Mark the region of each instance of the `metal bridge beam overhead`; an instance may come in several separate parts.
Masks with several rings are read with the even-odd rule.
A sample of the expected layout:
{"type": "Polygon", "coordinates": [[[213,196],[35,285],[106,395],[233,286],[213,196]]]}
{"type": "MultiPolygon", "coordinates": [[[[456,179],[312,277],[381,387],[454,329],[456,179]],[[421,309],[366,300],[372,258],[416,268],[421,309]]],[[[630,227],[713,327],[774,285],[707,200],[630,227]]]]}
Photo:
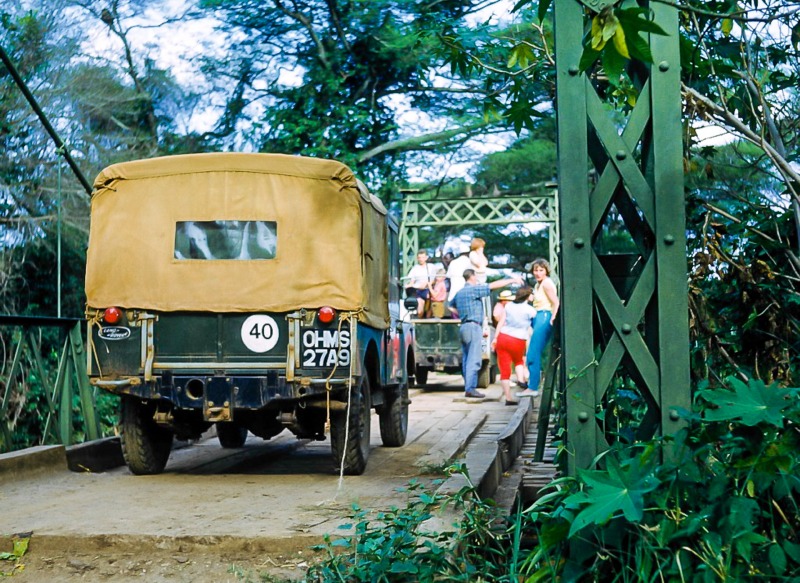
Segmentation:
{"type": "Polygon", "coordinates": [[[419,229],[427,227],[468,227],[487,224],[502,225],[525,223],[545,223],[548,228],[550,251],[549,263],[556,267],[559,247],[557,191],[551,190],[544,195],[540,194],[449,199],[428,199],[412,196],[405,198],[403,205],[400,238],[403,267],[406,271],[413,265],[415,255],[419,248],[419,229]]]}

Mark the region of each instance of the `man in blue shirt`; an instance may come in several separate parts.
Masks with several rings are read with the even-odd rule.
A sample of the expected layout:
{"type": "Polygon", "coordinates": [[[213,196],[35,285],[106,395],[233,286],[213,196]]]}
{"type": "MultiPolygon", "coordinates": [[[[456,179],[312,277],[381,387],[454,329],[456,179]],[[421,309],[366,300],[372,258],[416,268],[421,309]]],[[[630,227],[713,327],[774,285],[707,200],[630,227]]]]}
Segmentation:
{"type": "Polygon", "coordinates": [[[469,398],[484,398],[486,395],[477,391],[477,384],[482,358],[481,342],[483,335],[483,323],[485,315],[482,298],[490,296],[491,290],[513,284],[520,285],[524,282],[519,278],[508,278],[492,282],[488,284],[478,284],[474,269],[467,269],[462,273],[465,280],[465,286],[455,294],[451,304],[456,309],[461,320],[460,335],[462,346],[462,374],[465,385],[465,396],[469,398]]]}

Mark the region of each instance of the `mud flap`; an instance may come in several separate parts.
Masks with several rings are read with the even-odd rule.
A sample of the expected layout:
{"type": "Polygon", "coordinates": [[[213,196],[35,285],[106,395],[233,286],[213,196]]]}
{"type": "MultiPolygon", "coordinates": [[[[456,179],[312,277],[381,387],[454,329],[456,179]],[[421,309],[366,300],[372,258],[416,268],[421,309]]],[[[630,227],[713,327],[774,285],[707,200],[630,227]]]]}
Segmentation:
{"type": "Polygon", "coordinates": [[[217,422],[228,422],[233,421],[233,388],[230,383],[230,379],[226,377],[210,377],[206,384],[204,394],[204,403],[203,412],[205,421],[216,423],[217,422]]]}

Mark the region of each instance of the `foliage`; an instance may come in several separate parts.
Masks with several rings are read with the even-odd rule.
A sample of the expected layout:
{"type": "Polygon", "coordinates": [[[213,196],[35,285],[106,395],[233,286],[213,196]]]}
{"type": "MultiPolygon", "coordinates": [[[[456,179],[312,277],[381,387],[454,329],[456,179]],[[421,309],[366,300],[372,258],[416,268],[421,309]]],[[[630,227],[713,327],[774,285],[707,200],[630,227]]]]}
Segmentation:
{"type": "Polygon", "coordinates": [[[687,206],[687,233],[690,261],[690,295],[691,335],[694,349],[692,370],[697,379],[719,380],[730,374],[745,378],[754,377],[791,383],[795,377],[800,355],[796,339],[800,320],[797,283],[792,250],[796,243],[791,205],[781,198],[781,182],[767,171],[768,162],[761,151],[744,143],[735,143],[695,155],[687,163],[687,185],[690,193],[687,206]]]}
{"type": "Polygon", "coordinates": [[[26,554],[32,533],[22,533],[11,536],[12,548],[12,552],[0,552],[0,561],[8,561],[13,562],[13,568],[9,571],[0,570],[0,577],[7,577],[23,571],[25,566],[21,561],[22,557],[26,554]]]}
{"type": "Polygon", "coordinates": [[[550,485],[546,494],[526,511],[526,527],[532,528],[538,544],[525,559],[526,581],[543,581],[563,577],[569,580],[614,581],[674,581],[792,580],[800,576],[800,551],[798,501],[800,494],[798,426],[800,419],[800,391],[752,381],[748,385],[731,378],[728,387],[698,390],[695,413],[686,413],[688,427],[673,438],[630,445],[616,444],[598,460],[602,469],[581,471],[576,478],[561,478],[550,485]]]}
{"type": "Polygon", "coordinates": [[[475,194],[491,194],[496,191],[506,194],[516,194],[540,190],[542,183],[554,181],[556,176],[556,149],[554,132],[546,136],[526,138],[518,141],[509,148],[500,152],[492,153],[483,158],[478,165],[475,184],[473,188],[475,194]]]}
{"type": "Polygon", "coordinates": [[[642,35],[647,34],[667,35],[658,23],[653,21],[648,9],[639,7],[623,7],[623,5],[610,5],[595,13],[590,11],[590,32],[584,37],[584,48],[579,67],[583,71],[589,70],[600,59],[604,74],[612,85],[620,85],[622,76],[626,74],[626,67],[629,61],[633,59],[652,65],[653,60],[649,45],[642,35]]]}
{"type": "Polygon", "coordinates": [[[786,389],[752,380],[748,385],[732,377],[725,388],[701,387],[696,396],[694,412],[683,412],[688,426],[674,437],[626,444],[618,442],[598,458],[597,469],[580,471],[577,477],[561,477],[552,482],[529,508],[504,519],[490,500],[480,500],[470,485],[454,496],[443,496],[412,481],[407,506],[374,513],[354,506],[350,535],[325,538],[325,558],[311,567],[305,581],[523,581],[530,583],[545,581],[675,581],[696,582],[762,580],[796,580],[800,575],[800,454],[800,389],[786,389]],[[447,504],[453,504],[463,517],[453,530],[435,531],[428,526],[447,504]]]}
{"type": "MultiPolygon", "coordinates": [[[[12,389],[8,394],[8,404],[5,416],[0,417],[0,422],[10,430],[6,437],[12,440],[8,443],[0,429],[0,451],[11,451],[39,445],[58,443],[58,419],[55,413],[59,410],[61,395],[47,395],[48,391],[52,392],[56,379],[64,338],[58,329],[41,327],[32,331],[34,348],[26,344],[15,375],[10,378],[10,370],[13,354],[23,340],[19,332],[9,328],[0,330],[0,359],[4,364],[0,369],[0,391],[5,392],[7,383],[12,382],[12,389]],[[38,367],[34,365],[34,360],[38,354],[46,378],[41,378],[38,367]]],[[[117,422],[118,397],[101,390],[96,396],[94,411],[101,437],[115,435],[117,422]]],[[[83,412],[71,367],[67,370],[70,377],[71,399],[70,412],[73,442],[77,444],[86,440],[83,412]]]]}
{"type": "MultiPolygon", "coordinates": [[[[467,477],[467,485],[454,495],[444,495],[413,480],[405,490],[409,497],[405,507],[370,513],[354,504],[350,519],[354,522],[343,526],[354,534],[337,537],[325,536],[325,543],[315,548],[324,552],[326,557],[309,569],[305,582],[345,581],[382,582],[403,582],[460,581],[467,582],[490,581],[516,581],[516,556],[508,550],[517,545],[515,538],[519,533],[507,529],[492,501],[480,499],[468,478],[463,464],[455,464],[448,469],[448,473],[457,473],[467,477]],[[449,504],[458,511],[459,521],[441,531],[432,530],[431,526],[449,504]]],[[[436,480],[432,486],[437,486],[442,480],[436,480]]]]}
{"type": "Polygon", "coordinates": [[[426,4],[410,0],[361,2],[309,0],[287,3],[277,0],[262,3],[257,11],[247,0],[205,0],[199,4],[220,19],[219,34],[229,37],[236,51],[222,57],[207,57],[204,69],[209,76],[222,80],[220,89],[227,97],[226,110],[215,131],[222,142],[241,136],[257,150],[337,158],[357,170],[386,201],[396,193],[391,183],[404,181],[407,161],[413,156],[426,156],[432,149],[440,157],[453,153],[472,137],[489,133],[500,121],[482,110],[483,97],[493,90],[481,83],[467,83],[460,70],[445,71],[438,33],[441,27],[475,30],[468,18],[485,4],[471,0],[449,0],[426,4]]]}

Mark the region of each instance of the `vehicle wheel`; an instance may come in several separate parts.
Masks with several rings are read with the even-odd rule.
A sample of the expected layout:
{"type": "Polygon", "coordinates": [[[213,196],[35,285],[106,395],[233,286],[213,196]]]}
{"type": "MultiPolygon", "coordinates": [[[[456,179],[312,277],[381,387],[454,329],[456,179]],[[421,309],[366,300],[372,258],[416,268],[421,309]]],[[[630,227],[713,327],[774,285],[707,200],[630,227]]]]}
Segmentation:
{"type": "Polygon", "coordinates": [[[248,432],[246,428],[229,422],[218,422],[216,425],[217,435],[220,445],[224,448],[240,448],[244,446],[248,432]]]}
{"type": "Polygon", "coordinates": [[[341,468],[343,459],[343,470],[345,475],[361,475],[365,470],[370,451],[371,418],[371,398],[369,376],[365,373],[352,393],[349,415],[349,429],[347,422],[347,411],[337,412],[331,419],[331,440],[333,458],[337,468],[341,468]]]}
{"type": "Polygon", "coordinates": [[[134,397],[122,396],[120,418],[121,426],[121,443],[124,459],[131,472],[137,475],[151,475],[161,473],[164,469],[170,454],[173,440],[173,432],[157,425],[153,419],[155,408],[153,404],[144,402],[134,397]]]}
{"type": "Polygon", "coordinates": [[[490,365],[489,382],[490,384],[494,384],[496,382],[497,378],[497,367],[494,365],[490,365]]]}
{"type": "Polygon", "coordinates": [[[491,365],[489,361],[483,361],[481,368],[479,372],[477,384],[478,388],[486,389],[491,383],[490,378],[490,373],[491,365]]]}
{"type": "Polygon", "coordinates": [[[427,382],[428,374],[428,369],[420,366],[416,366],[415,375],[415,383],[417,387],[425,386],[427,382]]]}
{"type": "Polygon", "coordinates": [[[395,395],[386,403],[381,407],[379,415],[379,423],[381,436],[383,445],[387,447],[399,447],[404,445],[407,436],[409,400],[408,397],[408,384],[404,382],[395,395]]]}

